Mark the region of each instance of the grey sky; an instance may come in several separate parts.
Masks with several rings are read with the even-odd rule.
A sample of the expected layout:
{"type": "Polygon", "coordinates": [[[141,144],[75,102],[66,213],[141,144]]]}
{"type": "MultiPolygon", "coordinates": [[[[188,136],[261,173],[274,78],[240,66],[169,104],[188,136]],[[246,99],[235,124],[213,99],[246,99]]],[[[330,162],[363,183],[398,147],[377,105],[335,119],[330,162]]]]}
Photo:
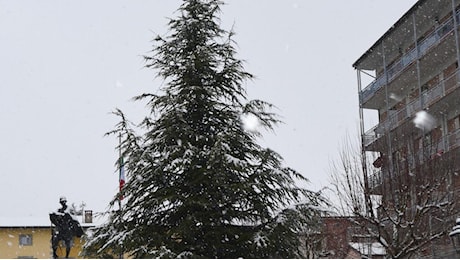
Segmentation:
{"type": "MultiPolygon", "coordinates": [[[[114,165],[117,155],[115,137],[103,137],[104,133],[112,129],[118,119],[108,113],[119,107],[136,123],[145,115],[146,109],[142,104],[130,102],[130,98],[144,92],[155,92],[162,83],[154,79],[155,71],[144,69],[142,56],[151,50],[151,41],[156,34],[166,34],[167,17],[175,17],[174,12],[182,2],[177,0],[135,1],[108,0],[90,1],[49,0],[35,1],[0,0],[0,156],[2,184],[0,200],[3,216],[21,216],[44,214],[58,207],[58,196],[65,195],[71,203],[85,201],[88,208],[102,212],[118,188],[118,177],[114,165]]],[[[358,122],[358,106],[356,74],[351,65],[404,13],[414,4],[416,0],[392,0],[304,1],[228,0],[222,11],[222,26],[229,30],[233,24],[240,58],[246,60],[246,70],[256,76],[256,80],[247,84],[249,97],[263,99],[276,105],[285,123],[277,128],[275,134],[267,133],[260,143],[277,151],[284,157],[286,164],[304,174],[312,182],[309,188],[316,190],[328,184],[329,161],[336,157],[338,146],[347,131],[353,136],[357,136],[358,122]]]]}

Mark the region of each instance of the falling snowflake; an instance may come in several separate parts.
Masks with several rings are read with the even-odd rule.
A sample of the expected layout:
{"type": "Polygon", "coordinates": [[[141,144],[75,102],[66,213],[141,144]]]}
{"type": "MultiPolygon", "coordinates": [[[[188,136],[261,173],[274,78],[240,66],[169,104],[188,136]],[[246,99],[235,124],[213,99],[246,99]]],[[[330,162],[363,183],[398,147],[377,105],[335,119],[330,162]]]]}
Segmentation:
{"type": "Polygon", "coordinates": [[[245,130],[253,132],[254,131],[256,131],[260,124],[259,120],[254,114],[250,113],[246,114],[242,114],[241,117],[241,121],[243,122],[243,126],[245,130]]]}
{"type": "Polygon", "coordinates": [[[403,98],[400,96],[394,93],[390,93],[389,96],[390,98],[398,102],[400,102],[403,98]]]}
{"type": "Polygon", "coordinates": [[[416,127],[423,130],[428,131],[432,130],[436,125],[436,119],[428,113],[425,111],[421,111],[417,112],[415,117],[413,121],[416,127]]]}

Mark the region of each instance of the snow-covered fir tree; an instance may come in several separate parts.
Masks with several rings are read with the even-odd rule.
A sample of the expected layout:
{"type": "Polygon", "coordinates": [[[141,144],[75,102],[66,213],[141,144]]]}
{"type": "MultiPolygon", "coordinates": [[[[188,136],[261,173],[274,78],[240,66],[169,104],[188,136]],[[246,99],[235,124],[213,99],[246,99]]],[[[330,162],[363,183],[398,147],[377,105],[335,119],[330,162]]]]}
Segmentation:
{"type": "MultiPolygon", "coordinates": [[[[122,136],[121,148],[126,170],[127,181],[122,192],[124,197],[122,210],[113,211],[106,224],[96,229],[86,246],[86,254],[95,257],[116,256],[122,252],[136,258],[168,257],[189,258],[284,258],[301,257],[299,234],[318,222],[322,200],[319,194],[300,187],[295,183],[306,180],[303,176],[291,168],[283,166],[283,158],[274,151],[260,146],[256,141],[261,134],[255,127],[246,128],[241,118],[248,115],[256,118],[261,128],[272,129],[279,122],[275,114],[270,111],[271,105],[262,100],[247,100],[244,83],[253,76],[244,71],[242,61],[235,58],[235,51],[232,33],[220,28],[218,16],[222,2],[217,0],[184,0],[178,11],[178,18],[169,20],[169,36],[156,38],[152,53],[146,57],[146,67],[154,69],[165,82],[160,94],[142,94],[134,99],[148,101],[149,113],[135,130],[120,109],[115,112],[122,120],[110,134],[122,136]]],[[[115,208],[118,194],[110,204],[115,208]]]]}

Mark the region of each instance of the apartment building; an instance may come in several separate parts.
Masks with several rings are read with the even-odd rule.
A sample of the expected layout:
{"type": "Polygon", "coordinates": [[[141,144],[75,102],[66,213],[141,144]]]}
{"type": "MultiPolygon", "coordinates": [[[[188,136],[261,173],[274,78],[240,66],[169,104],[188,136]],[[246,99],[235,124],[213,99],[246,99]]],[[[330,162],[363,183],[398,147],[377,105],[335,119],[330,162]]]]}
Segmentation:
{"type": "MultiPolygon", "coordinates": [[[[357,71],[361,125],[362,153],[365,163],[363,168],[366,194],[380,197],[383,205],[402,203],[413,212],[420,209],[422,202],[437,197],[437,202],[452,203],[450,215],[442,218],[435,214],[426,219],[424,226],[431,232],[445,228],[450,221],[452,226],[460,208],[457,201],[460,195],[460,50],[459,46],[460,42],[460,0],[419,0],[352,65],[357,71]],[[376,125],[367,125],[371,120],[375,120],[376,125]],[[402,195],[408,198],[406,202],[401,202],[402,195]]],[[[433,258],[441,257],[452,253],[451,245],[448,237],[444,236],[434,242],[427,243],[426,248],[417,253],[433,258]]]]}

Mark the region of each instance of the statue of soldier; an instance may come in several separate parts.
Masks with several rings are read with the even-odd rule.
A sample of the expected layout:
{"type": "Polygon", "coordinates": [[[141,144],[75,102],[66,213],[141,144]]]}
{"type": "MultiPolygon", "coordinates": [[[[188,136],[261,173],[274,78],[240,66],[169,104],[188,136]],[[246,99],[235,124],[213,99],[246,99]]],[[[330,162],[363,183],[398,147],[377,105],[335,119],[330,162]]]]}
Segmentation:
{"type": "Polygon", "coordinates": [[[59,200],[61,207],[54,213],[50,213],[50,220],[56,227],[53,231],[51,242],[52,242],[53,258],[58,258],[56,253],[59,243],[59,241],[63,240],[65,244],[66,248],[66,257],[68,259],[71,248],[73,245],[73,236],[81,237],[83,235],[83,231],[78,221],[73,218],[70,214],[69,209],[67,205],[67,199],[62,196],[59,200]]]}

